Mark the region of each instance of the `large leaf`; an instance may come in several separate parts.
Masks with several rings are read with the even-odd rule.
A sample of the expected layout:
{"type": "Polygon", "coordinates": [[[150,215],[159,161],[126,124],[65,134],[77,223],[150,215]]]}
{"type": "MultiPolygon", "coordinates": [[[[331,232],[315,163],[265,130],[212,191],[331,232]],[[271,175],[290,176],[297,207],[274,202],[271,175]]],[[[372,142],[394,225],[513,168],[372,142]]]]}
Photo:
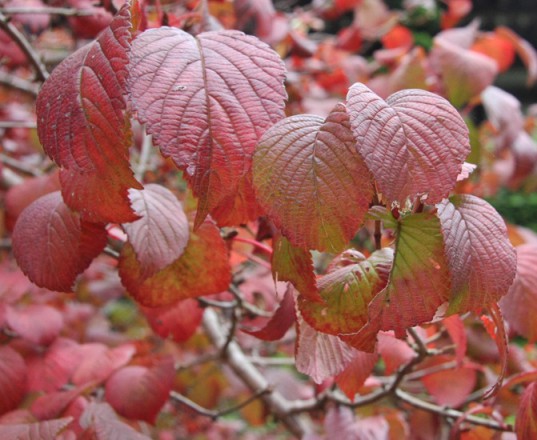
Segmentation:
{"type": "Polygon", "coordinates": [[[119,274],[123,284],[131,295],[142,305],[150,307],[158,307],[170,305],[180,300],[218,293],[228,289],[231,278],[231,272],[228,259],[228,251],[225,243],[220,235],[219,229],[211,221],[205,221],[195,233],[191,233],[189,242],[182,255],[169,266],[149,277],[144,276],[143,268],[137,260],[135,251],[131,244],[126,243],[122,250],[119,262],[119,274]]]}
{"type": "Polygon", "coordinates": [[[489,305],[498,301],[506,294],[513,281],[516,271],[516,252],[508,240],[506,227],[504,221],[491,205],[479,198],[471,195],[456,195],[438,205],[438,216],[440,220],[445,243],[445,251],[451,275],[451,286],[452,290],[448,312],[450,314],[472,311],[478,312],[489,305]]]}
{"type": "Polygon", "coordinates": [[[463,120],[450,103],[440,96],[421,90],[406,90],[393,94],[385,101],[362,84],[356,83],[350,89],[347,96],[347,104],[351,124],[357,143],[357,148],[375,178],[381,193],[390,202],[397,202],[403,207],[406,199],[426,195],[428,203],[437,203],[447,196],[454,186],[464,160],[470,151],[468,130],[463,120]]]}
{"type": "Polygon", "coordinates": [[[444,253],[443,238],[441,233],[439,220],[433,215],[429,213],[420,213],[405,216],[397,223],[395,256],[388,284],[385,289],[376,296],[370,305],[370,321],[380,321],[382,330],[394,330],[398,337],[404,336],[406,328],[432,320],[439,306],[449,299],[450,291],[450,283],[447,263],[444,253]]]}
{"type": "Polygon", "coordinates": [[[59,291],[70,291],[77,276],[87,268],[91,262],[103,249],[106,243],[106,231],[103,225],[85,222],[81,219],[79,214],[72,212],[62,199],[60,192],[54,192],[41,197],[26,208],[19,217],[13,232],[13,252],[22,271],[38,286],[59,291]]]}
{"type": "Polygon", "coordinates": [[[286,95],[283,85],[285,69],[279,56],[257,38],[235,31],[207,32],[195,37],[177,28],[162,27],[148,30],[134,40],[131,55],[129,84],[132,104],[140,121],[146,124],[148,131],[165,156],[170,156],[179,168],[185,171],[185,176],[199,202],[196,226],[200,225],[209,212],[221,225],[236,224],[255,218],[257,207],[251,185],[251,159],[254,148],[263,132],[284,116],[283,102],[286,95]]]}
{"type": "Polygon", "coordinates": [[[29,440],[53,440],[57,439],[58,434],[63,430],[73,421],[73,417],[64,417],[66,418],[54,419],[36,423],[24,424],[0,425],[0,437],[4,439],[29,440]]]}
{"type": "Polygon", "coordinates": [[[520,401],[516,417],[515,431],[519,439],[532,439],[537,437],[537,382],[531,382],[525,390],[520,401]]]}
{"type": "Polygon", "coordinates": [[[353,134],[350,129],[349,120],[344,104],[337,104],[326,119],[312,115],[300,115],[287,118],[276,124],[264,134],[256,148],[254,159],[254,182],[260,204],[283,233],[294,245],[308,249],[335,252],[343,250],[362,223],[373,194],[370,175],[361,158],[355,151],[353,134]]]}
{"type": "Polygon", "coordinates": [[[368,322],[368,303],[385,287],[388,280],[393,258],[393,252],[389,247],[372,253],[371,257],[362,261],[342,267],[320,278],[319,283],[319,292],[325,303],[315,303],[300,295],[297,303],[304,320],[318,331],[334,335],[356,333],[368,322]]]}
{"type": "Polygon", "coordinates": [[[535,319],[537,315],[537,246],[530,244],[525,244],[516,248],[517,254],[517,271],[515,279],[506,296],[501,299],[500,306],[503,314],[510,327],[518,333],[528,339],[531,344],[537,341],[537,323],[535,319]]]}
{"type": "Polygon", "coordinates": [[[131,189],[129,195],[133,209],[140,218],[134,222],[125,224],[124,226],[129,242],[134,249],[137,259],[141,266],[144,276],[152,275],[170,264],[181,256],[187,244],[189,236],[189,230],[188,221],[180,203],[171,191],[161,185],[149,184],[142,190],[131,189]]]}
{"type": "Polygon", "coordinates": [[[27,369],[24,360],[20,354],[8,346],[0,346],[0,415],[16,408],[26,394],[27,369]]]}
{"type": "Polygon", "coordinates": [[[131,187],[140,189],[140,185],[135,179],[129,165],[128,150],[131,144],[128,121],[124,114],[126,105],[124,98],[131,33],[129,8],[125,6],[107,29],[92,43],[80,49],[63,61],[53,72],[42,88],[37,101],[38,134],[46,152],[62,169],[61,178],[64,198],[68,205],[81,212],[82,218],[96,222],[127,222],[137,219],[130,207],[127,190],[131,187]]]}

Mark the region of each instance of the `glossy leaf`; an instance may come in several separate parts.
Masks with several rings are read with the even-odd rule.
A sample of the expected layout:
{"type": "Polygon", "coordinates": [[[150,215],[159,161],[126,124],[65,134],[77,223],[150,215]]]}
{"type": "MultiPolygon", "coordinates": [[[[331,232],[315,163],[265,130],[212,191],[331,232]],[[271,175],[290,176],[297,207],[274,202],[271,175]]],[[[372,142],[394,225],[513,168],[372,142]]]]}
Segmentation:
{"type": "Polygon", "coordinates": [[[531,439],[537,437],[537,382],[532,382],[524,391],[521,399],[519,405],[516,417],[515,431],[519,439],[531,439]]]}
{"type": "Polygon", "coordinates": [[[378,359],[378,354],[374,353],[368,353],[357,351],[356,350],[355,355],[351,361],[342,372],[337,375],[335,379],[336,383],[348,398],[352,401],[366,380],[371,374],[378,359]]]}
{"type": "Polygon", "coordinates": [[[263,132],[283,116],[283,102],[286,95],[283,86],[285,69],[278,55],[256,38],[234,31],[206,32],[195,37],[179,29],[162,27],[146,31],[134,40],[131,55],[129,84],[132,104],[141,123],[145,123],[148,131],[165,156],[171,157],[177,166],[185,172],[185,177],[199,200],[196,226],[200,226],[208,213],[221,225],[238,224],[255,218],[257,208],[251,185],[251,157],[255,146],[263,132]]]}
{"type": "Polygon", "coordinates": [[[168,398],[173,382],[175,371],[172,360],[168,359],[160,361],[155,365],[149,368],[140,366],[127,366],[114,373],[107,382],[105,391],[107,400],[114,409],[121,415],[125,417],[154,423],[157,415],[168,398]]]}
{"type": "Polygon", "coordinates": [[[95,222],[129,222],[137,218],[131,210],[127,192],[129,188],[141,188],[130,169],[128,152],[131,142],[129,131],[130,127],[124,112],[126,106],[124,97],[127,73],[128,55],[131,37],[129,8],[125,5],[109,26],[93,43],[83,47],[67,58],[56,68],[44,85],[37,100],[38,134],[46,152],[61,168],[62,191],[66,202],[71,208],[80,211],[82,218],[95,222]]]}
{"type": "Polygon", "coordinates": [[[72,416],[58,419],[44,421],[36,423],[26,424],[0,425],[0,437],[6,439],[29,440],[56,440],[61,431],[65,429],[73,420],[72,416]]]}
{"type": "Polygon", "coordinates": [[[292,244],[307,249],[335,252],[343,250],[362,223],[373,195],[373,190],[369,173],[362,160],[355,152],[353,135],[350,129],[349,119],[343,104],[338,104],[325,119],[312,115],[300,115],[286,118],[267,130],[259,142],[254,157],[254,182],[260,204],[277,226],[292,244]]]}
{"type": "Polygon", "coordinates": [[[0,346],[0,415],[1,415],[16,408],[26,394],[27,370],[25,362],[22,356],[17,352],[8,346],[0,346]]]}
{"type": "Polygon", "coordinates": [[[390,202],[397,202],[403,207],[406,199],[426,195],[428,204],[441,201],[453,188],[464,161],[470,150],[467,127],[458,113],[449,102],[439,96],[423,90],[407,90],[395,93],[385,101],[362,84],[356,83],[349,90],[347,101],[349,115],[358,150],[373,174],[382,194],[390,202]]]}
{"type": "Polygon", "coordinates": [[[63,327],[64,323],[62,314],[55,308],[47,305],[35,304],[31,304],[21,307],[8,307],[6,310],[6,321],[10,328],[14,331],[21,337],[36,344],[43,345],[48,345],[58,336],[63,327]]]}
{"type": "Polygon", "coordinates": [[[40,198],[27,207],[19,217],[13,233],[13,252],[22,271],[38,286],[59,291],[70,291],[77,276],[87,268],[91,262],[103,249],[106,243],[106,232],[103,225],[89,223],[82,220],[79,215],[73,212],[65,205],[59,192],[54,192],[40,198]]]}
{"type": "Polygon", "coordinates": [[[530,344],[537,341],[537,326],[535,321],[535,317],[537,313],[537,246],[530,244],[525,244],[516,248],[517,256],[517,270],[515,279],[508,292],[499,303],[503,314],[510,327],[518,333],[528,339],[530,344]]]}
{"type": "Polygon", "coordinates": [[[438,205],[438,216],[440,220],[445,243],[445,252],[451,275],[451,295],[448,313],[451,314],[472,311],[478,312],[489,305],[498,301],[506,294],[513,281],[516,270],[516,253],[507,237],[507,231],[503,220],[491,205],[479,198],[471,195],[456,195],[438,205]]]}
{"type": "Polygon", "coordinates": [[[140,218],[134,222],[125,224],[124,228],[127,234],[129,242],[133,247],[145,277],[150,276],[163,269],[181,256],[187,244],[189,237],[189,228],[187,219],[181,204],[170,190],[160,185],[149,184],[142,190],[130,189],[129,196],[133,210],[140,218]]]}
{"type": "Polygon", "coordinates": [[[119,274],[123,284],[131,295],[141,304],[148,307],[157,307],[170,305],[180,300],[218,293],[227,290],[231,279],[231,275],[226,244],[221,237],[219,230],[211,221],[205,221],[195,233],[191,233],[189,242],[181,257],[165,268],[152,276],[146,278],[142,268],[138,262],[132,245],[126,243],[122,250],[119,263],[119,274]]]}

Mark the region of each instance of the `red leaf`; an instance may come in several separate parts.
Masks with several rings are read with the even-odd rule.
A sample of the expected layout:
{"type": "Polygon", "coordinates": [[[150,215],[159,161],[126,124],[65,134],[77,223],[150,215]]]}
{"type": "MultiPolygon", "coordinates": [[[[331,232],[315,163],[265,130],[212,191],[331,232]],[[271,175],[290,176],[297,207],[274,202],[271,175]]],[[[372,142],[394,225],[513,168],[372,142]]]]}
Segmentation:
{"type": "Polygon", "coordinates": [[[86,269],[94,258],[102,251],[106,243],[106,232],[103,225],[84,222],[79,215],[71,211],[63,202],[59,192],[54,192],[40,198],[27,207],[19,217],[13,233],[13,252],[22,271],[38,286],[60,291],[70,291],[78,275],[86,269]]]}
{"type": "Polygon", "coordinates": [[[381,356],[385,364],[385,374],[390,375],[397,371],[401,366],[406,364],[412,360],[416,355],[416,353],[406,342],[396,338],[394,336],[391,332],[380,332],[377,337],[378,339],[378,352],[381,356]]]}
{"type": "Polygon", "coordinates": [[[178,302],[175,304],[167,307],[155,308],[142,307],[141,309],[154,332],[164,339],[171,336],[174,341],[179,342],[183,342],[187,340],[195,333],[201,322],[203,314],[203,309],[199,306],[198,301],[191,299],[187,299],[178,302]]]}
{"type": "Polygon", "coordinates": [[[197,228],[209,213],[222,225],[237,224],[256,217],[257,207],[251,186],[251,158],[255,145],[264,131],[283,117],[283,102],[285,95],[283,84],[285,70],[280,57],[265,44],[253,37],[234,31],[208,32],[194,37],[179,29],[163,27],[148,30],[134,40],[131,54],[130,79],[131,102],[141,123],[147,123],[147,129],[165,156],[170,156],[179,168],[185,171],[185,176],[196,196],[200,198],[196,220],[197,228]]]}
{"type": "Polygon", "coordinates": [[[27,368],[23,358],[20,354],[8,346],[0,346],[0,415],[1,415],[16,408],[26,394],[27,372],[27,368]]]}
{"type": "Polygon", "coordinates": [[[356,139],[358,151],[362,156],[378,184],[381,192],[390,202],[397,202],[403,207],[407,198],[426,195],[428,203],[436,203],[443,199],[453,188],[464,161],[470,150],[467,127],[457,111],[442,97],[423,90],[405,90],[394,94],[384,101],[364,85],[357,83],[351,87],[347,96],[351,125],[356,139]]]}
{"type": "Polygon", "coordinates": [[[528,74],[527,85],[530,86],[534,85],[537,80],[537,52],[533,46],[529,42],[522,38],[510,29],[501,25],[496,30],[497,35],[506,39],[511,42],[528,70],[528,74]]]}
{"type": "Polygon", "coordinates": [[[152,276],[147,278],[143,277],[143,269],[138,262],[133,247],[128,243],[123,247],[119,262],[119,273],[123,284],[136,301],[147,307],[158,307],[173,304],[180,300],[218,293],[227,290],[231,279],[231,275],[226,244],[220,235],[219,229],[211,222],[207,221],[199,227],[196,233],[191,233],[189,242],[182,256],[164,269],[152,276]]]}
{"type": "Polygon", "coordinates": [[[451,275],[451,295],[448,314],[461,313],[472,311],[478,312],[489,305],[497,302],[507,292],[513,281],[516,270],[516,253],[508,239],[505,223],[493,207],[483,200],[471,195],[456,195],[438,205],[438,216],[440,220],[444,237],[446,255],[451,275]]]}
{"type": "Polygon", "coordinates": [[[43,345],[48,345],[58,336],[63,327],[63,315],[56,309],[48,305],[30,304],[26,306],[16,307],[8,307],[6,310],[6,319],[9,326],[21,337],[36,344],[43,345]]]}
{"type": "Polygon", "coordinates": [[[39,397],[33,401],[30,409],[33,415],[39,420],[45,420],[52,419],[61,415],[62,413],[75,398],[84,391],[85,387],[78,387],[68,391],[64,391],[49,393],[39,397]]]}
{"type": "Polygon", "coordinates": [[[366,380],[371,374],[378,359],[378,354],[374,353],[368,353],[357,351],[354,357],[341,373],[335,378],[336,383],[350,400],[352,401],[366,380]]]}
{"type": "Polygon", "coordinates": [[[116,372],[110,377],[106,384],[106,399],[115,410],[121,415],[128,418],[142,420],[153,424],[161,408],[168,399],[175,375],[174,365],[171,359],[160,361],[150,368],[139,366],[127,366],[116,372]]]}
{"type": "Polygon", "coordinates": [[[535,319],[537,315],[537,271],[535,270],[537,266],[537,246],[532,244],[525,244],[516,248],[517,254],[517,271],[515,279],[506,296],[503,297],[499,303],[504,316],[510,327],[520,334],[528,339],[530,344],[537,341],[537,327],[535,319]]]}
{"type": "Polygon", "coordinates": [[[497,63],[499,73],[503,73],[509,69],[513,63],[515,58],[515,49],[513,43],[506,38],[494,33],[490,33],[481,37],[472,45],[471,50],[490,57],[497,63]]]}
{"type": "Polygon", "coordinates": [[[81,426],[87,430],[85,434],[91,433],[87,437],[96,440],[121,440],[125,439],[132,440],[150,440],[149,437],[137,432],[129,425],[121,421],[111,407],[106,403],[96,403],[94,402],[89,404],[80,419],[81,426]]]}
{"type": "Polygon", "coordinates": [[[256,330],[249,330],[242,328],[241,330],[245,333],[249,334],[259,339],[267,341],[275,341],[281,339],[293,324],[295,321],[295,302],[292,289],[288,288],[279,306],[264,327],[256,330]]]}
{"type": "Polygon", "coordinates": [[[519,405],[516,417],[515,430],[518,438],[522,440],[525,439],[530,439],[537,438],[537,382],[533,382],[525,389],[521,399],[519,405]]]}
{"type": "Polygon", "coordinates": [[[326,119],[312,115],[299,115],[284,119],[265,132],[256,149],[254,160],[254,183],[260,203],[277,226],[293,245],[307,249],[335,252],[343,250],[362,223],[373,195],[370,175],[362,160],[353,149],[355,144],[344,105],[338,103],[326,119]]]}
{"type": "Polygon", "coordinates": [[[62,431],[73,421],[72,417],[58,419],[45,421],[37,423],[10,425],[0,425],[0,437],[6,439],[29,440],[56,440],[58,434],[62,431]]]}
{"type": "Polygon", "coordinates": [[[64,60],[53,72],[42,88],[37,100],[38,134],[46,152],[62,168],[61,177],[64,198],[68,205],[81,212],[82,219],[97,222],[126,222],[137,219],[130,207],[127,191],[131,187],[140,188],[140,184],[134,179],[128,160],[128,149],[131,144],[128,121],[124,115],[125,105],[124,97],[127,72],[128,54],[131,38],[129,8],[125,6],[107,29],[92,43],[82,48],[64,60]]]}
{"type": "Polygon", "coordinates": [[[396,25],[381,38],[383,46],[387,49],[393,49],[401,47],[410,48],[414,42],[414,38],[412,33],[408,27],[400,25],[396,25]]]}
{"type": "Polygon", "coordinates": [[[319,301],[320,299],[316,282],[316,277],[314,272],[313,263],[310,251],[292,245],[287,238],[277,233],[273,240],[273,252],[271,258],[271,263],[272,273],[275,281],[285,281],[290,282],[301,295],[311,301],[319,301]]]}
{"type": "Polygon", "coordinates": [[[457,362],[460,366],[463,361],[466,354],[467,344],[467,337],[465,328],[464,323],[461,318],[457,315],[453,315],[444,319],[442,322],[448,333],[452,341],[455,346],[455,353],[457,362]]]}
{"type": "Polygon", "coordinates": [[[123,224],[129,241],[134,249],[137,259],[141,266],[144,277],[149,277],[172,263],[181,256],[187,244],[189,236],[189,228],[187,219],[181,204],[170,190],[160,185],[149,184],[142,190],[130,189],[130,198],[133,210],[141,218],[132,223],[123,224]]]}

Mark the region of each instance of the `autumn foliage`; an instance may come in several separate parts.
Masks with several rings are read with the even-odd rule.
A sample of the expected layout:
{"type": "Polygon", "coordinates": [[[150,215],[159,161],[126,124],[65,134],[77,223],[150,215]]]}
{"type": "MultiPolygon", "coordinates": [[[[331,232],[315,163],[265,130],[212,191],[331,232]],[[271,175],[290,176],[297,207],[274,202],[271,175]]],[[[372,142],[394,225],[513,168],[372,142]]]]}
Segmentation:
{"type": "Polygon", "coordinates": [[[105,2],[68,1],[68,8],[33,0],[26,11],[14,0],[0,8],[0,104],[3,237],[0,264],[0,438],[55,439],[242,438],[348,438],[365,439],[444,438],[482,439],[537,438],[537,332],[533,318],[537,311],[537,237],[533,231],[507,223],[486,199],[502,188],[535,191],[537,179],[537,112],[493,84],[519,58],[526,68],[529,87],[537,81],[537,54],[531,45],[507,27],[481,31],[478,18],[470,21],[471,1],[409,2],[392,10],[381,0],[290,2],[255,1],[105,2]],[[47,62],[47,54],[64,50],[59,60],[47,62]],[[333,34],[322,33],[323,27],[340,26],[333,34]]]}

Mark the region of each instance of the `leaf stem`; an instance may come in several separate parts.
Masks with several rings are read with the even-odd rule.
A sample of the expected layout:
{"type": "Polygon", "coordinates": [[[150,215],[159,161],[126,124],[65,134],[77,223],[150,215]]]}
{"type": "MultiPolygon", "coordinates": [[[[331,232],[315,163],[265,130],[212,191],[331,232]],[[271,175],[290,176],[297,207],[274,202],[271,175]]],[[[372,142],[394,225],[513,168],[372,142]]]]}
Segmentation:
{"type": "Polygon", "coordinates": [[[273,251],[274,250],[270,247],[256,240],[242,237],[238,236],[234,236],[236,237],[233,237],[233,241],[241,242],[244,243],[249,244],[261,251],[269,255],[272,255],[273,251]]]}

